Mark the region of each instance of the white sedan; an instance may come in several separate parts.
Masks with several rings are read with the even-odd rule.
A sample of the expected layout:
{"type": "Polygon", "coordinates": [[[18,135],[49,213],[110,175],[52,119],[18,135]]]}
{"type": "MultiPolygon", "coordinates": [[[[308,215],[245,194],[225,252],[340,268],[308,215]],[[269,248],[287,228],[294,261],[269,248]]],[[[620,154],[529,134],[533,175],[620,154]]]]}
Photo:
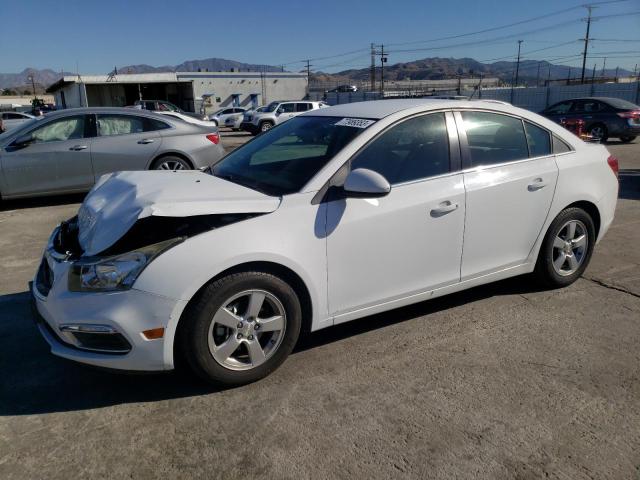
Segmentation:
{"type": "Polygon", "coordinates": [[[121,172],[103,176],[87,197],[76,216],[54,230],[32,286],[40,329],[55,355],[98,366],[137,371],[171,370],[180,355],[203,379],[234,386],[254,381],[274,371],[289,355],[301,334],[509,277],[530,273],[550,288],[568,286],[581,276],[588,264],[595,245],[605,235],[613,219],[618,193],[617,162],[602,145],[587,144],[555,123],[529,111],[490,101],[387,100],[348,104],[314,110],[290,120],[235,150],[212,168],[212,172],[121,172]]]}
{"type": "Polygon", "coordinates": [[[0,119],[2,124],[5,131],[8,131],[18,126],[35,118],[41,118],[27,113],[21,112],[17,112],[10,111],[6,112],[0,112],[0,119]]]}

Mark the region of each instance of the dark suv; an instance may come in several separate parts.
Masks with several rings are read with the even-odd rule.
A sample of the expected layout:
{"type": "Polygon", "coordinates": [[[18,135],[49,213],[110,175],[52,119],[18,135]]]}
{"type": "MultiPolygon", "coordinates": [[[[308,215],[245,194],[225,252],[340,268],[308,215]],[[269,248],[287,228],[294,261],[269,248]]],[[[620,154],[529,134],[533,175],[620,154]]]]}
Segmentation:
{"type": "Polygon", "coordinates": [[[584,120],[585,132],[603,142],[612,137],[618,138],[623,142],[632,142],[640,133],[640,106],[618,98],[598,97],[581,98],[563,101],[555,104],[542,111],[541,114],[559,123],[571,120],[584,120]]]}

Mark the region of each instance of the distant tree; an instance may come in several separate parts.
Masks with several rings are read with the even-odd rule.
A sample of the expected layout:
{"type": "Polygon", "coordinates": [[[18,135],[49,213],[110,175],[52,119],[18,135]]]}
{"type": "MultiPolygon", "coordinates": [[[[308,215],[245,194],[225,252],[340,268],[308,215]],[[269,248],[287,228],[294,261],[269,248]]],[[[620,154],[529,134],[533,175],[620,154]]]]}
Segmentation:
{"type": "Polygon", "coordinates": [[[14,90],[10,88],[8,88],[2,91],[2,93],[3,96],[16,96],[17,94],[18,93],[14,90]]]}
{"type": "Polygon", "coordinates": [[[22,93],[24,95],[31,95],[32,92],[30,90],[26,89],[24,89],[22,93]]]}

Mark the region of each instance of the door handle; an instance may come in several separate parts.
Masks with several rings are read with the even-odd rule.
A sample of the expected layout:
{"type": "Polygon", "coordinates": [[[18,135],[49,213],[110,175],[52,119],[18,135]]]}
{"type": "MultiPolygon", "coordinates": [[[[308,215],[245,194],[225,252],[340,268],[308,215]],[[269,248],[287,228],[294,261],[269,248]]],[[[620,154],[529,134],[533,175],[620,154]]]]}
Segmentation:
{"type": "Polygon", "coordinates": [[[154,142],[154,139],[143,139],[137,142],[139,144],[149,144],[154,142]]]}
{"type": "Polygon", "coordinates": [[[430,214],[433,217],[440,217],[454,211],[459,207],[459,203],[453,203],[449,201],[446,201],[439,204],[437,208],[431,209],[430,214]]]}
{"type": "Polygon", "coordinates": [[[528,185],[528,190],[531,191],[536,191],[545,187],[547,184],[542,178],[538,178],[528,185]]]}
{"type": "Polygon", "coordinates": [[[76,145],[74,146],[69,148],[69,150],[74,151],[79,151],[84,150],[88,148],[88,146],[84,145],[76,145]]]}

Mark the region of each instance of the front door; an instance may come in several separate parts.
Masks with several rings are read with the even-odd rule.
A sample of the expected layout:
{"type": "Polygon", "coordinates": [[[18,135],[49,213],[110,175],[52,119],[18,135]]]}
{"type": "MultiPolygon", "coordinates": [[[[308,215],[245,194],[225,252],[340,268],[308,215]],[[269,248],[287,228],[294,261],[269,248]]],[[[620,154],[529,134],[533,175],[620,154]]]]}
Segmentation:
{"type": "Polygon", "coordinates": [[[43,119],[29,132],[25,133],[31,140],[20,145],[16,141],[7,147],[0,157],[6,186],[3,193],[11,196],[15,195],[38,194],[63,191],[67,192],[87,190],[92,186],[94,181],[90,150],[91,142],[88,115],[73,115],[51,120],[43,119]]]}
{"type": "Polygon", "coordinates": [[[542,128],[519,118],[490,112],[466,111],[456,115],[461,129],[460,134],[463,154],[464,182],[467,194],[466,201],[466,217],[461,274],[463,280],[525,263],[544,224],[552,201],[559,170],[552,154],[550,133],[542,128]]]}
{"type": "Polygon", "coordinates": [[[327,204],[327,242],[329,310],[341,322],[340,316],[361,309],[396,300],[459,281],[465,212],[465,193],[461,174],[452,171],[449,152],[450,146],[444,113],[433,113],[412,118],[392,127],[381,134],[351,160],[351,169],[366,168],[382,174],[392,185],[391,193],[381,198],[336,198],[327,204]]]}

